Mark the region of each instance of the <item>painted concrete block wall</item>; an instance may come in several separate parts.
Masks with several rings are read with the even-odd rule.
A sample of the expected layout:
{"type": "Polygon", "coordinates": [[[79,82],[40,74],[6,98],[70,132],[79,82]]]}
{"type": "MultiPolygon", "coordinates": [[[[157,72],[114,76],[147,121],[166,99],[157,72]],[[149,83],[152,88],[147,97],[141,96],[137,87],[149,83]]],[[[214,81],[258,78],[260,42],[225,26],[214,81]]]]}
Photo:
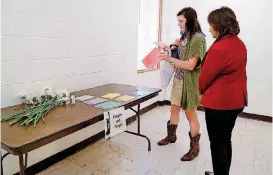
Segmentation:
{"type": "MultiPolygon", "coordinates": [[[[92,0],[42,0],[38,1],[32,0],[2,0],[2,45],[1,74],[2,81],[1,86],[1,107],[11,106],[19,103],[18,96],[19,94],[42,91],[44,87],[49,86],[53,88],[64,88],[70,91],[75,91],[90,88],[109,83],[119,83],[150,87],[160,87],[160,82],[159,71],[148,72],[143,74],[137,74],[138,28],[138,0],[114,0],[116,1],[102,0],[98,1],[92,0]]],[[[103,130],[104,125],[103,121],[61,139],[29,153],[29,166],[79,142],[103,130]]],[[[18,171],[18,158],[14,156],[8,156],[4,161],[4,174],[12,174],[18,171]]],[[[143,107],[164,98],[162,93],[160,96],[144,103],[143,107]]],[[[133,115],[132,111],[127,111],[125,115],[129,116],[133,115]]]]}

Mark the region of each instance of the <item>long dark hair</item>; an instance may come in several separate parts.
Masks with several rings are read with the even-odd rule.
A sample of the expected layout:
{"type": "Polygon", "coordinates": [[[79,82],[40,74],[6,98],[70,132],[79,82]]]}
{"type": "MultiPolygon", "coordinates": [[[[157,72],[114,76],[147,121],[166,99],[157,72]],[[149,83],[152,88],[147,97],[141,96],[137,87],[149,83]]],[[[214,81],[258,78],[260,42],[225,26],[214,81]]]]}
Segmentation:
{"type": "Polygon", "coordinates": [[[178,12],[177,16],[181,16],[182,15],[186,18],[186,22],[185,27],[186,25],[186,31],[189,32],[190,35],[194,35],[197,32],[202,32],[200,33],[204,34],[201,29],[200,23],[199,22],[197,18],[197,14],[195,10],[191,7],[186,7],[184,8],[180,11],[178,12]]]}
{"type": "MultiPolygon", "coordinates": [[[[223,38],[224,37],[228,35],[237,35],[240,33],[240,29],[239,24],[237,20],[236,16],[233,10],[228,7],[226,7],[224,6],[209,13],[208,18],[207,17],[208,22],[212,27],[213,29],[219,33],[219,35],[213,43],[212,45],[222,40],[223,38]]],[[[208,53],[206,53],[203,59],[202,64],[204,64],[207,54],[208,53]]]]}

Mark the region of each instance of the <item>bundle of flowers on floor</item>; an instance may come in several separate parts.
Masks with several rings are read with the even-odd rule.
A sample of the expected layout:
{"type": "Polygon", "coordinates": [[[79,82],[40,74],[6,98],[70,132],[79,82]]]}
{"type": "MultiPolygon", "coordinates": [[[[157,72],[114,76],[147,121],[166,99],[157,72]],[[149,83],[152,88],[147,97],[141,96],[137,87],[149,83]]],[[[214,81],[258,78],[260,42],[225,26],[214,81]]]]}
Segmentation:
{"type": "Polygon", "coordinates": [[[31,124],[33,124],[35,128],[37,124],[41,119],[44,123],[45,121],[44,116],[51,110],[57,106],[67,105],[71,104],[75,104],[75,99],[74,95],[70,96],[70,93],[66,90],[56,90],[54,91],[47,87],[42,95],[30,94],[24,95],[20,97],[21,102],[24,107],[22,110],[13,113],[7,116],[1,118],[1,122],[5,122],[8,121],[11,126],[19,122],[21,126],[27,126],[31,124]]]}

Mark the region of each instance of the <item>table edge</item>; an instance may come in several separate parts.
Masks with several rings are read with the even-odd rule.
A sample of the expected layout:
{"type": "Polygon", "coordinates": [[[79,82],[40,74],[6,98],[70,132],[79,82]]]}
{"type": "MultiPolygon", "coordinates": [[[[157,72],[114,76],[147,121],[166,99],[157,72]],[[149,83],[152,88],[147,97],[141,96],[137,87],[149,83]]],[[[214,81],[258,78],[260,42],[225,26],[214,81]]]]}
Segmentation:
{"type": "MultiPolygon", "coordinates": [[[[29,152],[36,149],[48,144],[61,138],[69,135],[84,128],[92,125],[98,122],[103,120],[103,113],[106,111],[102,111],[102,114],[97,115],[97,116],[92,118],[76,124],[77,125],[71,126],[69,127],[54,133],[50,134],[46,136],[33,141],[20,146],[12,147],[14,146],[9,146],[1,141],[1,148],[10,153],[14,155],[25,154],[23,153],[29,152]],[[61,134],[69,131],[75,129],[75,131],[71,131],[72,132],[63,136],[58,137],[58,135],[62,135],[61,134]],[[30,148],[26,148],[30,145],[34,145],[38,144],[40,143],[42,144],[38,146],[34,146],[36,147],[32,149],[30,148]],[[48,139],[52,139],[52,140],[47,142],[43,144],[42,141],[46,140],[48,139]],[[79,128],[81,125],[83,125],[83,127],[79,128]],[[57,137],[57,139],[53,139],[55,137],[57,137]]],[[[160,89],[156,89],[154,92],[148,95],[146,95],[138,99],[134,102],[134,101],[128,103],[121,106],[119,107],[123,107],[126,109],[125,110],[131,107],[132,106],[131,103],[135,104],[140,104],[155,97],[159,95],[159,92],[163,91],[160,89]]],[[[152,88],[150,89],[154,89],[156,88],[152,88]]]]}

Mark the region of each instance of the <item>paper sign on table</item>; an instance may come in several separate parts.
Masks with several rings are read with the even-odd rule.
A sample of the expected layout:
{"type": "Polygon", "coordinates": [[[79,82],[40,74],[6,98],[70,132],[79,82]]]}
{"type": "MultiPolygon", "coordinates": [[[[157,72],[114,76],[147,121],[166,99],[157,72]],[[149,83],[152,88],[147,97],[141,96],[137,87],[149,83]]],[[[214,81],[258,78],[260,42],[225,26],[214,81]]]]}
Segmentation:
{"type": "Polygon", "coordinates": [[[86,104],[90,105],[94,105],[107,101],[106,99],[98,98],[93,98],[95,99],[91,99],[84,102],[86,104]]]}
{"type": "Polygon", "coordinates": [[[105,139],[109,139],[111,137],[121,133],[127,130],[125,115],[125,110],[122,106],[121,108],[114,109],[110,111],[106,112],[104,112],[105,130],[105,139]]]}
{"type": "Polygon", "coordinates": [[[116,99],[118,101],[126,101],[124,102],[129,101],[135,98],[133,96],[125,95],[123,96],[122,96],[116,99]]]}
{"type": "Polygon", "coordinates": [[[159,53],[159,50],[156,48],[155,48],[142,60],[143,64],[147,67],[145,68],[151,69],[155,68],[159,62],[160,61],[156,59],[158,58],[156,58],[159,53]]]}
{"type": "Polygon", "coordinates": [[[108,102],[101,103],[95,106],[95,107],[105,110],[115,108],[120,106],[121,104],[121,103],[110,101],[106,101],[108,102]]]}
{"type": "Polygon", "coordinates": [[[112,99],[113,99],[121,95],[122,94],[114,93],[109,93],[107,94],[101,97],[105,98],[112,99]]]}
{"type": "Polygon", "coordinates": [[[76,100],[79,101],[84,101],[94,98],[94,96],[87,95],[83,95],[83,96],[76,97],[76,100]]]}

